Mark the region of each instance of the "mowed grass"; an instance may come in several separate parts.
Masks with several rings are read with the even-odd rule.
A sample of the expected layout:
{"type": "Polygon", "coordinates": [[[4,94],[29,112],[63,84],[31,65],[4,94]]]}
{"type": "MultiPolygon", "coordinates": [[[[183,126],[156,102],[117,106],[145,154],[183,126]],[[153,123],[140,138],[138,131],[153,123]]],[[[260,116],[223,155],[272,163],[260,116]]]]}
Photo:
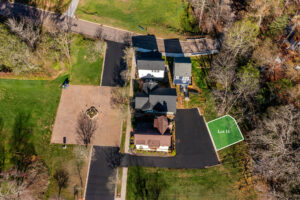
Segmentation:
{"type": "MultiPolygon", "coordinates": [[[[46,165],[50,176],[59,168],[63,168],[68,170],[70,174],[74,174],[72,166],[74,166],[74,157],[73,150],[74,146],[70,146],[66,149],[62,149],[61,145],[50,144],[51,134],[61,94],[61,85],[66,76],[64,76],[52,81],[38,80],[14,80],[0,79],[0,115],[4,120],[4,131],[7,138],[11,137],[15,118],[19,112],[30,113],[31,115],[31,122],[34,134],[34,146],[39,159],[46,165]]],[[[48,189],[45,194],[45,198],[51,197],[57,194],[58,189],[56,184],[52,178],[50,178],[48,189]]],[[[63,198],[68,199],[73,199],[73,184],[69,184],[69,188],[63,189],[62,194],[63,198]]],[[[9,160],[7,157],[6,167],[10,167],[9,160]]],[[[72,179],[75,175],[71,175],[72,179]]]]}
{"type": "Polygon", "coordinates": [[[227,200],[237,200],[246,199],[244,200],[256,199],[254,188],[250,180],[243,175],[243,167],[245,146],[239,144],[237,145],[221,151],[219,154],[222,160],[222,165],[217,166],[205,169],[175,169],[136,167],[129,167],[127,186],[127,200],[142,199],[152,199],[171,200],[175,199],[186,200],[214,200],[218,199],[227,200]]]}
{"type": "Polygon", "coordinates": [[[241,141],[244,139],[242,134],[235,120],[235,119],[228,115],[227,115],[211,121],[207,123],[210,132],[217,150],[223,149],[224,148],[241,141]]]}
{"type": "Polygon", "coordinates": [[[184,3],[180,0],[81,0],[76,12],[76,16],[87,20],[103,24],[121,28],[140,33],[145,34],[148,32],[143,31],[138,28],[139,25],[146,29],[149,33],[161,36],[178,36],[178,31],[180,28],[180,19],[184,11],[184,3]]]}
{"type": "MultiPolygon", "coordinates": [[[[90,39],[85,38],[79,35],[73,35],[71,46],[71,53],[72,63],[71,74],[70,78],[71,84],[78,85],[100,85],[101,74],[102,70],[103,58],[103,53],[98,51],[95,49],[96,41],[90,39]]],[[[104,42],[98,41],[99,45],[105,45],[104,42]]]]}

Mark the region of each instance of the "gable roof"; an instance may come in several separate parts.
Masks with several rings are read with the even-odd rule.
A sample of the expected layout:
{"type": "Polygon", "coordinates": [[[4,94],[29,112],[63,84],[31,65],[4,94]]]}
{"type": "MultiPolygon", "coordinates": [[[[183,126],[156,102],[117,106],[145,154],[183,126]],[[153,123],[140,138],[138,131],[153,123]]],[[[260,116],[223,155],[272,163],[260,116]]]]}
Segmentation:
{"type": "Polygon", "coordinates": [[[189,57],[178,57],[174,58],[174,76],[185,77],[190,77],[191,75],[191,67],[192,69],[191,61],[189,57]]]}
{"type": "Polygon", "coordinates": [[[137,66],[138,70],[164,70],[165,68],[165,61],[163,59],[155,58],[146,58],[142,59],[138,59],[137,62],[137,66]]]}
{"type": "Polygon", "coordinates": [[[134,144],[137,145],[147,145],[151,148],[158,148],[161,146],[171,146],[171,135],[162,135],[144,134],[134,134],[134,144]]]}
{"type": "Polygon", "coordinates": [[[154,127],[158,129],[159,132],[163,135],[169,127],[169,125],[167,117],[163,116],[160,116],[154,119],[154,127]]]}
{"type": "Polygon", "coordinates": [[[163,112],[163,113],[167,112],[171,112],[175,113],[176,111],[177,96],[176,89],[174,88],[157,88],[156,90],[150,91],[148,97],[146,93],[137,92],[135,98],[135,107],[136,109],[140,109],[144,111],[150,111],[152,110],[158,112],[163,112]]]}

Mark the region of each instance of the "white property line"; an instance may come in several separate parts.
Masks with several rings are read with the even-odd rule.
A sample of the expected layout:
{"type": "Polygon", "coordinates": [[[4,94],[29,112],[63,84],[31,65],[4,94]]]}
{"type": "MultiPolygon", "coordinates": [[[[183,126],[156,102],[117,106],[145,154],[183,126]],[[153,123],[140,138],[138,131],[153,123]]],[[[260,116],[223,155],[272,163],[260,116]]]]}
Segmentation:
{"type": "MultiPolygon", "coordinates": [[[[241,136],[242,136],[242,139],[238,141],[231,144],[225,146],[219,149],[216,150],[218,151],[228,147],[240,142],[244,140],[244,137],[238,125],[236,119],[231,116],[227,114],[228,115],[225,115],[216,119],[213,120],[209,122],[207,122],[207,124],[206,124],[210,134],[212,138],[212,135],[209,128],[208,128],[208,124],[215,121],[221,119],[225,117],[229,117],[234,120],[235,123],[239,131],[241,136]]],[[[214,139],[213,142],[214,144],[214,139]]],[[[215,144],[214,145],[215,147],[215,144]]]]}
{"type": "MultiPolygon", "coordinates": [[[[214,141],[211,134],[206,122],[205,117],[204,119],[204,115],[203,117],[204,121],[207,129],[209,133],[209,135],[213,145],[215,151],[219,162],[220,162],[220,160],[219,156],[217,152],[216,145],[215,147],[214,141]]],[[[201,115],[201,112],[199,108],[197,108],[200,115],[201,115]]]]}

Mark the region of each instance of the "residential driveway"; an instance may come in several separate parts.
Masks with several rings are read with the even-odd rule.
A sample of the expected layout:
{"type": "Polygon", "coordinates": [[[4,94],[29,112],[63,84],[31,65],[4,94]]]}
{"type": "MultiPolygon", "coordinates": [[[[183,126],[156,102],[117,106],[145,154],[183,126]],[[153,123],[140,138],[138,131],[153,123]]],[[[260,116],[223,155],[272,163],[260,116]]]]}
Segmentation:
{"type": "Polygon", "coordinates": [[[135,156],[127,154],[124,157],[121,164],[123,166],[146,166],[153,167],[176,168],[204,168],[215,165],[219,164],[219,160],[208,131],[204,117],[199,114],[198,109],[178,109],[175,120],[176,126],[176,156],[168,158],[157,157],[139,156],[135,156]]]}
{"type": "Polygon", "coordinates": [[[80,112],[85,111],[92,106],[96,107],[99,113],[97,117],[92,120],[96,120],[97,128],[91,141],[91,143],[95,145],[108,146],[119,146],[120,142],[120,138],[121,124],[122,120],[118,110],[113,109],[110,104],[111,92],[111,87],[90,86],[70,85],[67,89],[63,90],[62,93],[58,109],[52,134],[51,143],[63,143],[63,137],[66,137],[66,144],[83,144],[81,140],[79,140],[76,131],[77,123],[80,112]]]}
{"type": "Polygon", "coordinates": [[[113,200],[114,198],[115,185],[116,177],[116,170],[111,168],[108,164],[107,161],[107,154],[111,151],[115,151],[119,149],[115,147],[106,147],[94,146],[93,148],[93,152],[92,159],[90,163],[90,165],[87,186],[85,196],[85,200],[113,200]]]}
{"type": "Polygon", "coordinates": [[[107,41],[107,45],[105,57],[104,68],[102,76],[102,81],[101,86],[121,86],[125,85],[121,78],[120,73],[122,70],[126,68],[126,65],[123,60],[124,53],[123,50],[126,46],[122,43],[119,43],[115,42],[107,41]]]}

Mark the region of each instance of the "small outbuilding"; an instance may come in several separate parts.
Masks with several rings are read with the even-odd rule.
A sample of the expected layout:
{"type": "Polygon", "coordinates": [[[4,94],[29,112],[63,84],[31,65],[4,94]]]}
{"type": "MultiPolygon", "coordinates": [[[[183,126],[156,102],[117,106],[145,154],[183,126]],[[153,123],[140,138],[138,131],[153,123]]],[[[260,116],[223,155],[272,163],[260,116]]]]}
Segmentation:
{"type": "Polygon", "coordinates": [[[176,57],[174,58],[173,67],[173,81],[174,85],[180,85],[186,87],[190,84],[191,84],[191,74],[192,68],[191,59],[188,57],[176,57]]]}

